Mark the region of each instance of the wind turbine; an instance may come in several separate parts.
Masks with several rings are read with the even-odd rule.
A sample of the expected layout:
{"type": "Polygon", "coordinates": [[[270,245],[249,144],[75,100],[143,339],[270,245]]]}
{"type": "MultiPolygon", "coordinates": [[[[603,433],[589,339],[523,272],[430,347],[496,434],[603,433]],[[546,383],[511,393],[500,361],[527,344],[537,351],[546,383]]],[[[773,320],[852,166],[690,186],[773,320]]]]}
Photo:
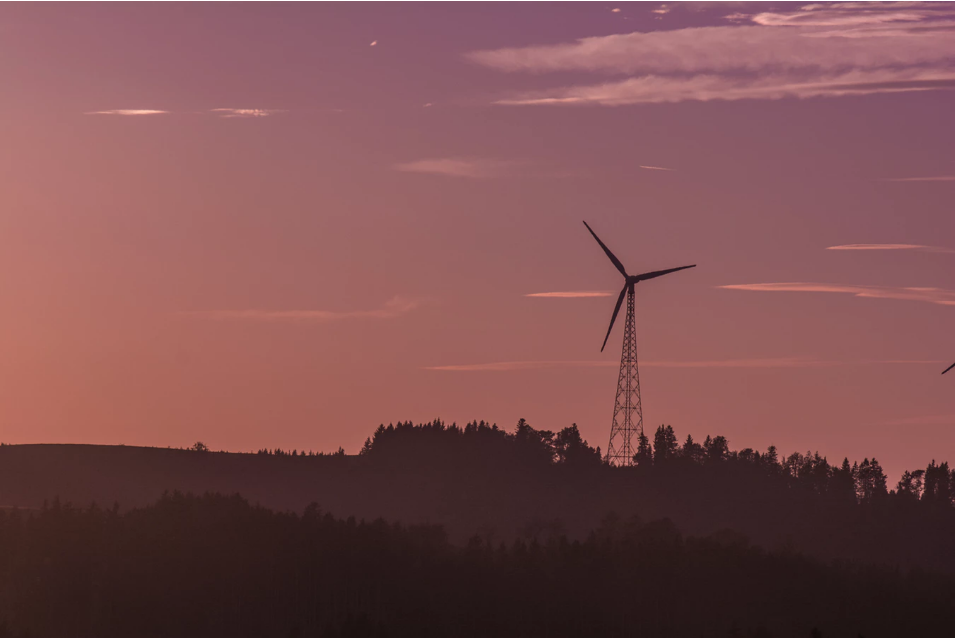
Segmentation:
{"type": "Polygon", "coordinates": [[[955,368],[955,363],[954,363],[941,373],[944,375],[947,372],[955,368]]]}
{"type": "Polygon", "coordinates": [[[627,315],[611,434],[606,457],[609,462],[616,465],[633,465],[634,450],[631,443],[634,433],[642,434],[643,430],[641,397],[640,392],[635,331],[634,301],[635,293],[634,288],[637,283],[696,266],[692,265],[634,275],[629,275],[623,265],[594,232],[586,222],[583,223],[620,273],[624,276],[625,282],[616,303],[601,351],[603,351],[625,296],[627,297],[627,315]]]}

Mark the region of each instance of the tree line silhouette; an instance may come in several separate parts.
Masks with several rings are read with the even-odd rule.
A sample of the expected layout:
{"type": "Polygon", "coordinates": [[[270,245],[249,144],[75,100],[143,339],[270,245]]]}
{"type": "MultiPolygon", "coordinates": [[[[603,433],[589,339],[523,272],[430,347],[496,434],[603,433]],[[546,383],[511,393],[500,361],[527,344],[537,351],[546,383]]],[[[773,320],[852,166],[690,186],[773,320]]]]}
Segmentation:
{"type": "MultiPolygon", "coordinates": [[[[652,443],[644,433],[639,434],[634,471],[643,474],[664,468],[729,464],[747,466],[765,475],[782,477],[790,487],[797,487],[851,501],[853,496],[856,503],[872,503],[887,497],[951,506],[955,505],[955,470],[946,462],[937,465],[934,459],[924,470],[905,471],[894,490],[888,490],[886,474],[875,457],[850,464],[846,457],[839,466],[830,465],[827,459],[817,452],[795,453],[781,459],[774,445],[762,453],[753,449],[731,450],[725,436],[706,437],[701,445],[689,434],[681,446],[672,425],[660,425],[655,432],[652,443]]],[[[536,430],[523,419],[519,420],[513,434],[483,421],[473,421],[462,427],[437,420],[416,425],[409,421],[378,427],[373,436],[367,439],[359,454],[370,459],[398,458],[433,461],[438,458],[451,458],[455,461],[494,458],[497,462],[516,461],[529,465],[552,464],[575,468],[596,468],[604,464],[599,447],[593,448],[582,438],[576,423],[559,431],[536,430]]]]}
{"type": "Polygon", "coordinates": [[[239,496],[170,494],[148,507],[129,510],[73,507],[54,502],[35,512],[0,511],[0,637],[96,636],[100,638],[175,637],[434,636],[668,636],[769,638],[943,636],[955,625],[955,577],[810,559],[786,549],[766,551],[729,532],[698,538],[681,535],[669,520],[650,522],[610,515],[581,541],[559,535],[500,543],[476,536],[463,546],[450,543],[440,527],[337,519],[313,505],[300,514],[276,512],[252,505],[239,496]]]}
{"type": "Polygon", "coordinates": [[[472,534],[482,521],[489,530],[500,532],[500,521],[520,522],[519,530],[553,528],[581,539],[607,511],[653,518],[670,517],[689,533],[706,534],[725,528],[741,531],[765,547],[790,547],[824,559],[842,559],[955,572],[955,474],[946,463],[931,462],[924,470],[907,471],[892,490],[877,458],[832,464],[816,451],[781,456],[773,445],[763,452],[748,448],[733,451],[724,436],[706,436],[701,444],[688,435],[681,445],[672,426],[660,425],[651,438],[640,435],[634,467],[610,467],[601,460],[600,450],[583,442],[576,424],[557,432],[535,429],[522,419],[511,433],[486,422],[473,422],[461,427],[437,421],[415,425],[408,421],[379,427],[365,443],[356,465],[400,483],[401,489],[416,488],[429,500],[440,503],[433,520],[448,520],[472,534]],[[523,512],[536,512],[532,520],[517,521],[523,512]]]}

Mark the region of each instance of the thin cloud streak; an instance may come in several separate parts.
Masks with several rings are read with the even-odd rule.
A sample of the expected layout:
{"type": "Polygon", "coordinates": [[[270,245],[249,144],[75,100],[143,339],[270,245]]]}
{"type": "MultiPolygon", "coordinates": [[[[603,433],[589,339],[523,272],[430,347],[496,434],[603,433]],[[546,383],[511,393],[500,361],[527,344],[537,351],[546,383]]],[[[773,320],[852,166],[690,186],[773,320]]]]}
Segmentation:
{"type": "Polygon", "coordinates": [[[353,311],[303,310],[264,310],[260,309],[230,310],[180,311],[178,315],[186,317],[213,320],[231,320],[267,322],[271,321],[316,322],[323,323],[351,319],[385,319],[397,317],[413,310],[421,304],[417,301],[399,297],[394,297],[378,309],[353,311]]]}
{"type": "MultiPolygon", "coordinates": [[[[237,108],[215,108],[208,111],[222,118],[259,118],[285,112],[287,111],[279,109],[237,108]]],[[[152,109],[116,109],[114,110],[107,110],[87,112],[86,115],[105,115],[138,116],[167,114],[171,111],[152,109]]]]}
{"type": "MultiPolygon", "coordinates": [[[[731,368],[750,369],[773,368],[805,368],[862,365],[895,364],[938,364],[940,361],[908,360],[831,361],[802,357],[768,358],[686,361],[640,361],[640,367],[659,368],[731,368]]],[[[619,367],[619,362],[614,360],[554,360],[550,361],[514,361],[436,366],[423,368],[429,370],[459,372],[498,372],[569,368],[584,368],[619,367]]]]}
{"type": "Polygon", "coordinates": [[[928,415],[911,417],[895,420],[883,422],[882,425],[892,425],[896,426],[915,425],[955,425],[955,415],[949,414],[947,415],[928,415]]]}
{"type": "Polygon", "coordinates": [[[654,166],[646,165],[639,165],[639,169],[640,168],[648,170],[663,171],[672,172],[676,170],[669,168],[654,166]]]}
{"type": "MultiPolygon", "coordinates": [[[[942,3],[910,2],[889,2],[879,3],[857,2],[845,2],[827,5],[821,4],[801,6],[797,11],[787,12],[763,12],[751,17],[742,15],[757,24],[769,26],[816,26],[865,27],[885,25],[887,23],[905,23],[918,22],[935,18],[944,18],[953,14],[952,8],[942,3]]],[[[729,19],[740,19],[740,15],[736,14],[729,19]]]]}
{"type": "Polygon", "coordinates": [[[475,158],[435,158],[433,159],[425,159],[394,165],[394,169],[399,171],[439,175],[453,177],[479,179],[505,176],[508,168],[515,166],[514,162],[475,158]]]}
{"type": "Polygon", "coordinates": [[[146,109],[118,109],[114,110],[108,110],[88,112],[85,115],[109,115],[132,116],[138,116],[151,115],[166,114],[170,112],[164,110],[146,109]]]}
{"type": "Polygon", "coordinates": [[[928,247],[923,245],[903,244],[845,244],[847,245],[828,246],[826,250],[905,250],[926,248],[928,247]]]}
{"type": "Polygon", "coordinates": [[[216,113],[221,117],[226,118],[258,118],[271,116],[271,115],[285,112],[284,110],[274,109],[266,109],[232,108],[215,108],[210,111],[216,113]]]}
{"type": "Polygon", "coordinates": [[[505,362],[498,362],[475,364],[432,366],[425,367],[426,370],[445,371],[510,371],[581,367],[606,367],[620,364],[610,361],[509,361],[505,362]]]}
{"type": "Polygon", "coordinates": [[[954,253],[955,249],[925,245],[903,244],[845,244],[847,245],[828,246],[826,250],[855,251],[890,251],[905,250],[921,252],[940,253],[954,253]]]}
{"type": "Polygon", "coordinates": [[[818,292],[851,294],[857,297],[868,298],[893,299],[925,302],[945,306],[955,306],[955,291],[930,287],[891,287],[860,285],[850,285],[796,282],[741,284],[717,286],[722,289],[767,292],[818,292]]]}
{"type": "Polygon", "coordinates": [[[546,292],[525,294],[524,297],[553,298],[582,298],[609,297],[618,294],[612,291],[559,291],[557,292],[546,292]]]}
{"type": "Polygon", "coordinates": [[[892,178],[887,178],[882,181],[895,182],[950,182],[955,181],[955,176],[929,176],[925,177],[892,178]]]}

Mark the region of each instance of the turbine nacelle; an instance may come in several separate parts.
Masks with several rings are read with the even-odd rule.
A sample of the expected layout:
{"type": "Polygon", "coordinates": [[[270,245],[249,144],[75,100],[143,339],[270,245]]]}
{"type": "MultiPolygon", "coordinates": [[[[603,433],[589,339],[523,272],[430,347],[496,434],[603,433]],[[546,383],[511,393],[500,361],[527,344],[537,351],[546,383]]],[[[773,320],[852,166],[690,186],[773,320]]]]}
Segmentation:
{"type": "Polygon", "coordinates": [[[625,277],[625,283],[619,295],[601,351],[603,351],[605,347],[616,318],[618,314],[624,298],[628,294],[634,294],[634,287],[636,283],[654,278],[671,273],[686,269],[695,267],[695,265],[684,266],[664,270],[647,272],[639,275],[629,275],[623,265],[594,232],[586,222],[583,222],[591,234],[598,243],[619,272],[625,277]]]}

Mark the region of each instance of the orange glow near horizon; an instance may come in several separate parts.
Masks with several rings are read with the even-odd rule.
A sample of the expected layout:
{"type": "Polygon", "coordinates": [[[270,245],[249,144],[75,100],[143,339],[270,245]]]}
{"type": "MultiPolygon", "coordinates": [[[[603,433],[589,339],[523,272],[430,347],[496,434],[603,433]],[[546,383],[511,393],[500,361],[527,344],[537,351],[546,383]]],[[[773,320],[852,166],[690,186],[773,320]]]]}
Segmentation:
{"type": "Polygon", "coordinates": [[[485,419],[510,429],[519,418],[551,431],[576,423],[590,444],[607,447],[623,326],[599,350],[622,279],[580,223],[585,218],[632,273],[699,264],[679,276],[637,285],[637,330],[646,428],[671,423],[680,437],[724,434],[734,448],[778,446],[781,452],[817,450],[832,461],[876,456],[890,475],[955,455],[955,379],[938,374],[955,359],[955,155],[955,41],[944,27],[955,15],[951,5],[883,13],[867,22],[833,7],[740,15],[737,8],[633,5],[492,5],[187,5],[174,10],[161,5],[11,5],[0,7],[0,136],[0,441],[181,446],[202,440],[212,448],[245,451],[269,447],[355,452],[380,422],[485,419]]]}

